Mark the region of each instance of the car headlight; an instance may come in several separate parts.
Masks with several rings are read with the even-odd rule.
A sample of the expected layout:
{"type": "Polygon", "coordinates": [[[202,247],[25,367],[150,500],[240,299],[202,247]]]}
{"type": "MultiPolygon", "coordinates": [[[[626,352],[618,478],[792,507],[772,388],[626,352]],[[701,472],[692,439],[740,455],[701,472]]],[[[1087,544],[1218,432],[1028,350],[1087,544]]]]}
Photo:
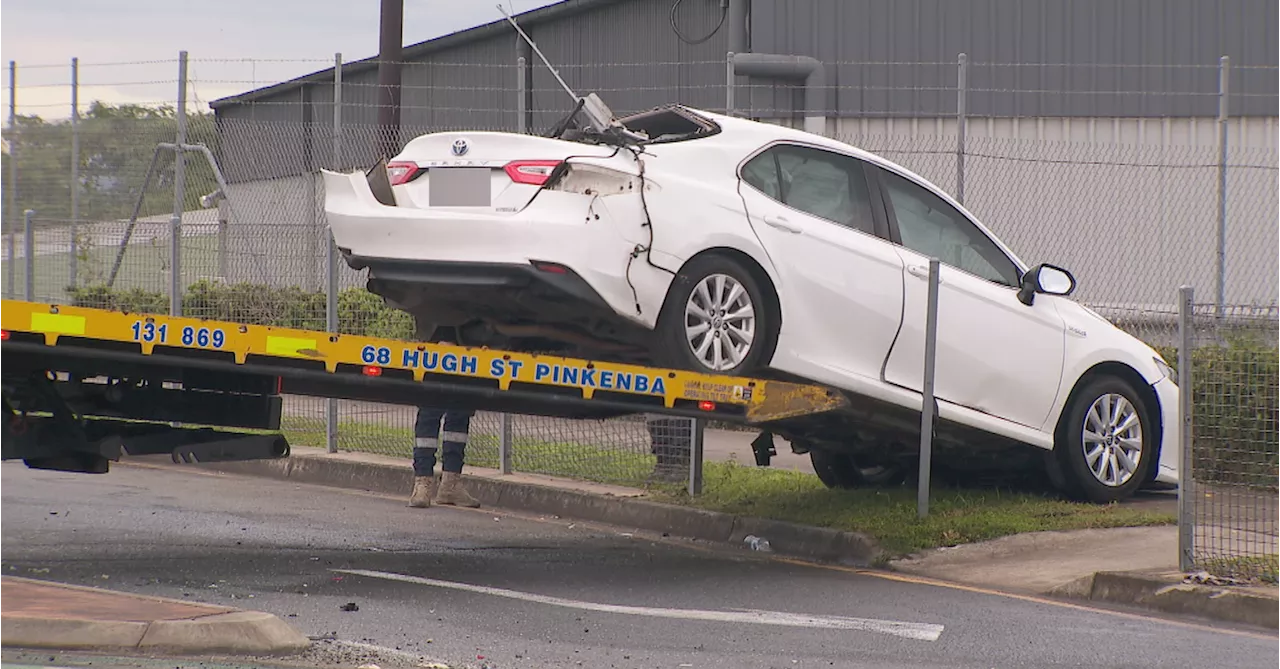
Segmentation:
{"type": "Polygon", "coordinates": [[[1153,361],[1164,377],[1167,378],[1176,386],[1178,382],[1178,376],[1176,370],[1159,357],[1153,357],[1153,361]]]}

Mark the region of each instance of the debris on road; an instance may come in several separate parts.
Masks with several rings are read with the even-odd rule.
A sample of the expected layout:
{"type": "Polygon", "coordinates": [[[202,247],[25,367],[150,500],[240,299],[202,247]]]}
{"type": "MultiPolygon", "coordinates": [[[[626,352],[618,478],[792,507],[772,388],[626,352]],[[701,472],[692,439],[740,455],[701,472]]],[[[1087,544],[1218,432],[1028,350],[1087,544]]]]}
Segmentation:
{"type": "Polygon", "coordinates": [[[354,602],[349,602],[341,606],[340,605],[340,610],[348,612],[354,612],[359,610],[358,605],[354,602]]]}
{"type": "Polygon", "coordinates": [[[1190,584],[1212,585],[1216,586],[1247,585],[1247,582],[1234,578],[1213,575],[1207,571],[1202,570],[1197,572],[1191,573],[1186,575],[1183,582],[1190,584]]]}

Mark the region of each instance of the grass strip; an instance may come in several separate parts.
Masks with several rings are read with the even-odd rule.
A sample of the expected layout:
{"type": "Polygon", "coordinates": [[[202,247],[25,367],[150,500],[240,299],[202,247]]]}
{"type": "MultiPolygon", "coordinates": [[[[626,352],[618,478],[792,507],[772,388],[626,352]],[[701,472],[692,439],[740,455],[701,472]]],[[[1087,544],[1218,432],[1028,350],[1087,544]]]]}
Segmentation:
{"type": "MultiPolygon", "coordinates": [[[[1026,532],[1177,524],[1175,515],[1117,505],[1099,505],[1068,502],[1049,494],[995,489],[960,489],[937,486],[931,491],[930,516],[922,520],[916,517],[916,490],[912,487],[858,490],[829,490],[812,474],[784,470],[759,468],[728,462],[705,462],[704,493],[693,498],[676,486],[648,487],[652,499],[709,510],[863,533],[875,538],[887,553],[899,555],[942,546],[952,546],[1026,532]]],[[[514,470],[601,482],[640,486],[653,469],[653,456],[632,451],[608,450],[584,444],[548,442],[517,438],[513,442],[514,470]]],[[[410,430],[354,421],[339,425],[339,450],[359,450],[409,459],[412,449],[410,430]]],[[[323,447],[325,438],[323,420],[286,417],[283,428],[292,444],[323,447]]],[[[497,466],[497,436],[473,433],[468,449],[468,464],[491,468],[497,466]]]]}

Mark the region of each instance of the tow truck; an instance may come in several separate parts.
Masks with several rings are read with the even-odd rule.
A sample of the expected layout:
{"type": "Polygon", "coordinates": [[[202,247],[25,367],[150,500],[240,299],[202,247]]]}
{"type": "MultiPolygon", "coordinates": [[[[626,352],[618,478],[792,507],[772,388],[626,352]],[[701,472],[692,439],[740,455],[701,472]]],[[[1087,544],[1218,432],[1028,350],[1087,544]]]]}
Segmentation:
{"type": "MultiPolygon", "coordinates": [[[[176,464],[285,458],[291,450],[281,430],[283,394],[410,405],[428,404],[447,408],[487,410],[568,418],[606,418],[639,413],[708,419],[760,427],[762,435],[785,434],[795,421],[808,421],[848,409],[848,397],[827,387],[784,381],[703,374],[679,370],[488,349],[55,304],[5,300],[0,305],[1,373],[6,414],[1,443],[3,460],[22,459],[29,468],[102,474],[123,455],[170,455],[176,464]]],[[[757,461],[769,459],[772,438],[756,441],[757,461]]]]}

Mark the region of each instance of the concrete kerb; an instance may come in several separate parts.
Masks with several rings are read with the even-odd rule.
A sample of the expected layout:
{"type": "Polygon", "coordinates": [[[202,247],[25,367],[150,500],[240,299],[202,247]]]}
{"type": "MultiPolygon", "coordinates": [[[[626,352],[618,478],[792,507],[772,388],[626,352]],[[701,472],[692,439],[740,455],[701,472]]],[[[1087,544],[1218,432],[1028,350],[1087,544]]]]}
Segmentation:
{"type": "Polygon", "coordinates": [[[1055,588],[1045,594],[1057,597],[1134,606],[1170,613],[1245,624],[1272,629],[1280,628],[1280,599],[1233,588],[1182,583],[1177,579],[1179,575],[1165,575],[1124,572],[1098,572],[1055,588]]]}
{"type": "MultiPolygon", "coordinates": [[[[502,476],[494,471],[471,467],[466,475],[468,491],[486,506],[538,514],[551,515],[669,534],[675,537],[713,542],[741,544],[748,534],[767,538],[774,553],[805,559],[855,566],[869,566],[883,554],[872,538],[862,534],[678,506],[641,499],[633,490],[572,482],[574,489],[554,485],[556,478],[521,475],[502,476]]],[[[411,465],[386,458],[356,454],[329,454],[321,449],[295,448],[287,459],[200,464],[199,469],[271,478],[407,497],[412,487],[411,465]]],[[[156,459],[151,462],[166,463],[170,461],[156,459]]],[[[149,458],[134,458],[145,463],[149,458]]]]}
{"type": "MultiPolygon", "coordinates": [[[[77,618],[74,611],[67,615],[4,612],[0,617],[0,644],[7,648],[75,650],[153,651],[184,655],[218,653],[264,655],[292,655],[310,648],[309,639],[272,614],[210,605],[201,605],[208,613],[189,617],[152,620],[117,620],[77,618]]],[[[187,607],[198,606],[190,602],[56,583],[49,583],[6,577],[13,580],[27,581],[60,590],[92,593],[125,599],[181,605],[187,607]]]]}

